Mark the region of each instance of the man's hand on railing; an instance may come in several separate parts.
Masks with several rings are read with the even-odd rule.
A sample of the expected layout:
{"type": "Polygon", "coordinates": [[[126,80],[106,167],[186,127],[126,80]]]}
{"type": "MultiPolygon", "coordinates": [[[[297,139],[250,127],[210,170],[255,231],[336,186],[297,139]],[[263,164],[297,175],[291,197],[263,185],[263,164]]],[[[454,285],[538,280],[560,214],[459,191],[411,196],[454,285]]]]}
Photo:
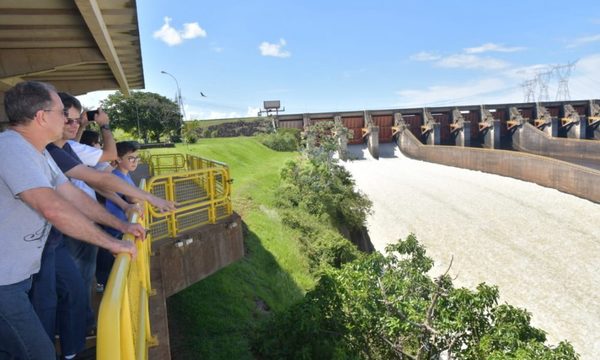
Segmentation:
{"type": "Polygon", "coordinates": [[[116,256],[120,253],[127,253],[131,255],[131,259],[134,260],[137,256],[137,249],[134,243],[129,241],[124,241],[116,239],[115,238],[111,246],[108,250],[116,256]]]}
{"type": "Polygon", "coordinates": [[[144,227],[138,223],[125,223],[125,226],[122,232],[131,234],[137,239],[143,240],[145,239],[146,231],[144,227]]]}
{"type": "Polygon", "coordinates": [[[153,195],[149,195],[148,201],[162,213],[176,210],[176,203],[172,201],[167,200],[157,197],[153,195]]]}
{"type": "Polygon", "coordinates": [[[131,204],[127,204],[124,209],[123,209],[125,213],[127,218],[130,219],[132,214],[136,213],[137,214],[141,217],[143,217],[143,209],[139,204],[135,203],[131,204]]]}

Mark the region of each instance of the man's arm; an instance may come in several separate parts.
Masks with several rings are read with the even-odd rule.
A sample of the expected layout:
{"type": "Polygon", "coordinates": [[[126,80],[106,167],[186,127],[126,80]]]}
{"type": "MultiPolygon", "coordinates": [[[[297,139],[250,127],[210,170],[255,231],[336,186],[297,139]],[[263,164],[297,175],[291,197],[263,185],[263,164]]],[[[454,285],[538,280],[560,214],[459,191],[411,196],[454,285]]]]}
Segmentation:
{"type": "Polygon", "coordinates": [[[76,208],[93,221],[100,224],[105,225],[124,233],[131,233],[135,236],[143,239],[145,236],[145,231],[141,225],[124,222],[112,215],[102,206],[82,191],[70,183],[61,184],[57,189],[58,193],[77,207],[76,208]]]}
{"type": "Polygon", "coordinates": [[[113,238],[96,226],[84,215],[58,193],[50,188],[35,188],[24,191],[19,194],[21,199],[39,213],[51,223],[60,231],[72,237],[104,248],[114,253],[119,253],[123,252],[128,253],[135,257],[137,253],[136,248],[132,243],[125,241],[120,241],[113,238]]]}
{"type": "Polygon", "coordinates": [[[142,208],[136,203],[130,203],[124,200],[118,195],[114,192],[109,192],[99,189],[94,189],[105,198],[111,201],[120,208],[122,209],[125,214],[129,217],[133,211],[142,216],[142,208]]]}
{"type": "Polygon", "coordinates": [[[161,211],[171,211],[175,210],[175,203],[155,196],[152,194],[129,184],[117,176],[110,173],[101,172],[80,164],[67,171],[65,175],[84,181],[90,186],[94,188],[110,192],[117,192],[140,200],[147,201],[157,208],[161,211]]]}
{"type": "Polygon", "coordinates": [[[114,160],[116,160],[118,157],[116,146],[116,142],[112,134],[112,132],[109,126],[110,121],[108,115],[100,107],[94,119],[100,127],[100,132],[102,136],[103,142],[103,146],[102,148],[103,152],[98,162],[104,162],[114,160]]]}

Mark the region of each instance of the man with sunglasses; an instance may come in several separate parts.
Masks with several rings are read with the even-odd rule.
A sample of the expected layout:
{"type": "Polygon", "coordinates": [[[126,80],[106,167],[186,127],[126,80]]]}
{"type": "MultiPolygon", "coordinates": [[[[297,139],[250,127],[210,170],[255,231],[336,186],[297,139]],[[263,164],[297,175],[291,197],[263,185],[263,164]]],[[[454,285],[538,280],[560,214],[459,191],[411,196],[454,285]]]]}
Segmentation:
{"type": "MultiPolygon", "coordinates": [[[[114,253],[125,252],[136,256],[136,248],[132,244],[113,239],[92,222],[110,223],[121,226],[98,210],[99,206],[69,182],[45,150],[47,144],[61,137],[66,119],[63,105],[54,87],[44,83],[30,81],[19,83],[4,93],[5,112],[9,120],[9,129],[0,134],[0,202],[0,230],[2,245],[0,253],[0,358],[40,359],[54,359],[55,353],[53,343],[48,337],[28,297],[33,275],[39,271],[42,252],[52,225],[61,231],[72,236],[108,249],[114,253]]],[[[131,228],[139,236],[143,236],[143,230],[131,228]]]]}

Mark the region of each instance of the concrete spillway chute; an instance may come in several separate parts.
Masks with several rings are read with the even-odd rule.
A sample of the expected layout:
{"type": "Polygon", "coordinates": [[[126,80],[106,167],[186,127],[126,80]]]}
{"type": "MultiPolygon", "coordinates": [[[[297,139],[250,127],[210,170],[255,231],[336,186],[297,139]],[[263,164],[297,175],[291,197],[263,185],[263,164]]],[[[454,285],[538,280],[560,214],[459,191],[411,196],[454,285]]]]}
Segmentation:
{"type": "Polygon", "coordinates": [[[465,119],[459,109],[454,109],[452,112],[452,121],[450,124],[450,128],[451,134],[454,138],[456,146],[470,146],[471,142],[471,123],[465,119]]]}
{"type": "Polygon", "coordinates": [[[424,108],[423,111],[423,125],[421,125],[421,135],[423,139],[424,137],[424,142],[429,145],[440,145],[440,125],[435,119],[432,114],[428,110],[424,108]]]}
{"type": "Polygon", "coordinates": [[[552,137],[558,137],[558,131],[559,127],[558,122],[558,118],[552,116],[549,110],[544,106],[537,102],[534,111],[535,109],[535,118],[533,122],[534,126],[548,135],[552,137]]]}
{"type": "Polygon", "coordinates": [[[487,109],[482,105],[480,109],[481,118],[479,124],[478,123],[480,133],[482,134],[484,147],[493,149],[497,149],[501,147],[501,139],[500,120],[494,118],[493,114],[487,109]]]}
{"type": "Polygon", "coordinates": [[[587,124],[589,128],[593,129],[593,134],[594,134],[593,138],[598,139],[600,139],[600,105],[596,104],[594,101],[590,101],[590,115],[588,118],[588,124],[587,124]]]}
{"type": "Polygon", "coordinates": [[[568,138],[582,139],[586,139],[587,126],[587,122],[584,117],[580,116],[576,109],[570,104],[563,104],[563,113],[564,115],[561,119],[561,127],[566,133],[568,138]]]}

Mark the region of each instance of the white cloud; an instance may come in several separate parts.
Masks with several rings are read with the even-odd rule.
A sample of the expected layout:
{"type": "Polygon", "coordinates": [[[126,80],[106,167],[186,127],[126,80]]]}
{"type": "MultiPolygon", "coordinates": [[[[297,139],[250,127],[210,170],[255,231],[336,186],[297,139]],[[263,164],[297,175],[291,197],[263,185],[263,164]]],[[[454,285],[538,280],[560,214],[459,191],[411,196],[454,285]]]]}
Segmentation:
{"type": "Polygon", "coordinates": [[[171,26],[170,23],[172,19],[168,17],[164,17],[164,23],[161,28],[153,33],[153,37],[162,41],[166,43],[167,45],[172,46],[178,45],[182,43],[184,39],[191,39],[199,37],[206,37],[207,35],[206,31],[199,26],[197,22],[191,23],[186,23],[183,25],[184,29],[182,30],[178,30],[171,26]]]}
{"type": "Polygon", "coordinates": [[[598,86],[597,84],[600,83],[600,53],[596,54],[593,54],[580,59],[577,63],[569,81],[569,87],[571,98],[575,100],[588,99],[599,99],[598,86]]]}
{"type": "Polygon", "coordinates": [[[199,37],[206,37],[207,35],[206,31],[200,27],[198,23],[196,22],[192,22],[194,23],[184,23],[184,29],[181,35],[182,39],[191,39],[199,37]]]}
{"type": "Polygon", "coordinates": [[[473,69],[478,68],[492,70],[496,70],[508,67],[510,65],[505,61],[488,57],[480,57],[475,55],[461,54],[455,54],[441,59],[435,63],[437,66],[449,68],[464,68],[473,69]]]}
{"type": "MultiPolygon", "coordinates": [[[[532,79],[537,73],[550,70],[554,64],[536,64],[528,66],[505,69],[496,73],[494,77],[484,78],[464,84],[452,85],[434,85],[421,89],[405,89],[395,93],[400,97],[399,102],[394,106],[403,107],[435,106],[523,102],[524,96],[522,85],[523,81],[532,79]]],[[[597,85],[600,81],[600,53],[595,53],[581,58],[576,65],[568,83],[571,99],[576,100],[599,99],[597,85]]],[[[555,99],[558,87],[558,80],[555,75],[548,80],[548,90],[549,100],[555,99]]]]}
{"type": "Polygon", "coordinates": [[[572,48],[585,45],[591,43],[600,41],[600,34],[596,34],[596,35],[587,36],[578,38],[568,45],[567,44],[567,48],[572,48]]]}
{"type": "Polygon", "coordinates": [[[466,48],[464,49],[465,53],[470,54],[480,53],[487,52],[513,52],[520,51],[526,49],[523,47],[504,47],[504,46],[492,43],[486,43],[478,47],[466,48]]]}
{"type": "Polygon", "coordinates": [[[520,100],[522,96],[520,89],[516,88],[507,87],[509,84],[504,79],[496,78],[487,78],[465,84],[455,85],[457,86],[439,85],[431,86],[425,89],[409,89],[396,92],[400,97],[400,103],[397,105],[403,107],[420,106],[436,106],[466,104],[475,104],[501,102],[505,100],[511,102],[520,100]]]}
{"type": "Polygon", "coordinates": [[[421,51],[420,53],[414,54],[410,56],[410,60],[417,61],[433,61],[437,60],[441,58],[440,56],[429,52],[421,51]]]}
{"type": "Polygon", "coordinates": [[[284,58],[290,57],[291,53],[282,49],[287,43],[283,38],[279,40],[279,44],[275,44],[264,41],[259,46],[260,51],[262,56],[270,56],[284,58]]]}

